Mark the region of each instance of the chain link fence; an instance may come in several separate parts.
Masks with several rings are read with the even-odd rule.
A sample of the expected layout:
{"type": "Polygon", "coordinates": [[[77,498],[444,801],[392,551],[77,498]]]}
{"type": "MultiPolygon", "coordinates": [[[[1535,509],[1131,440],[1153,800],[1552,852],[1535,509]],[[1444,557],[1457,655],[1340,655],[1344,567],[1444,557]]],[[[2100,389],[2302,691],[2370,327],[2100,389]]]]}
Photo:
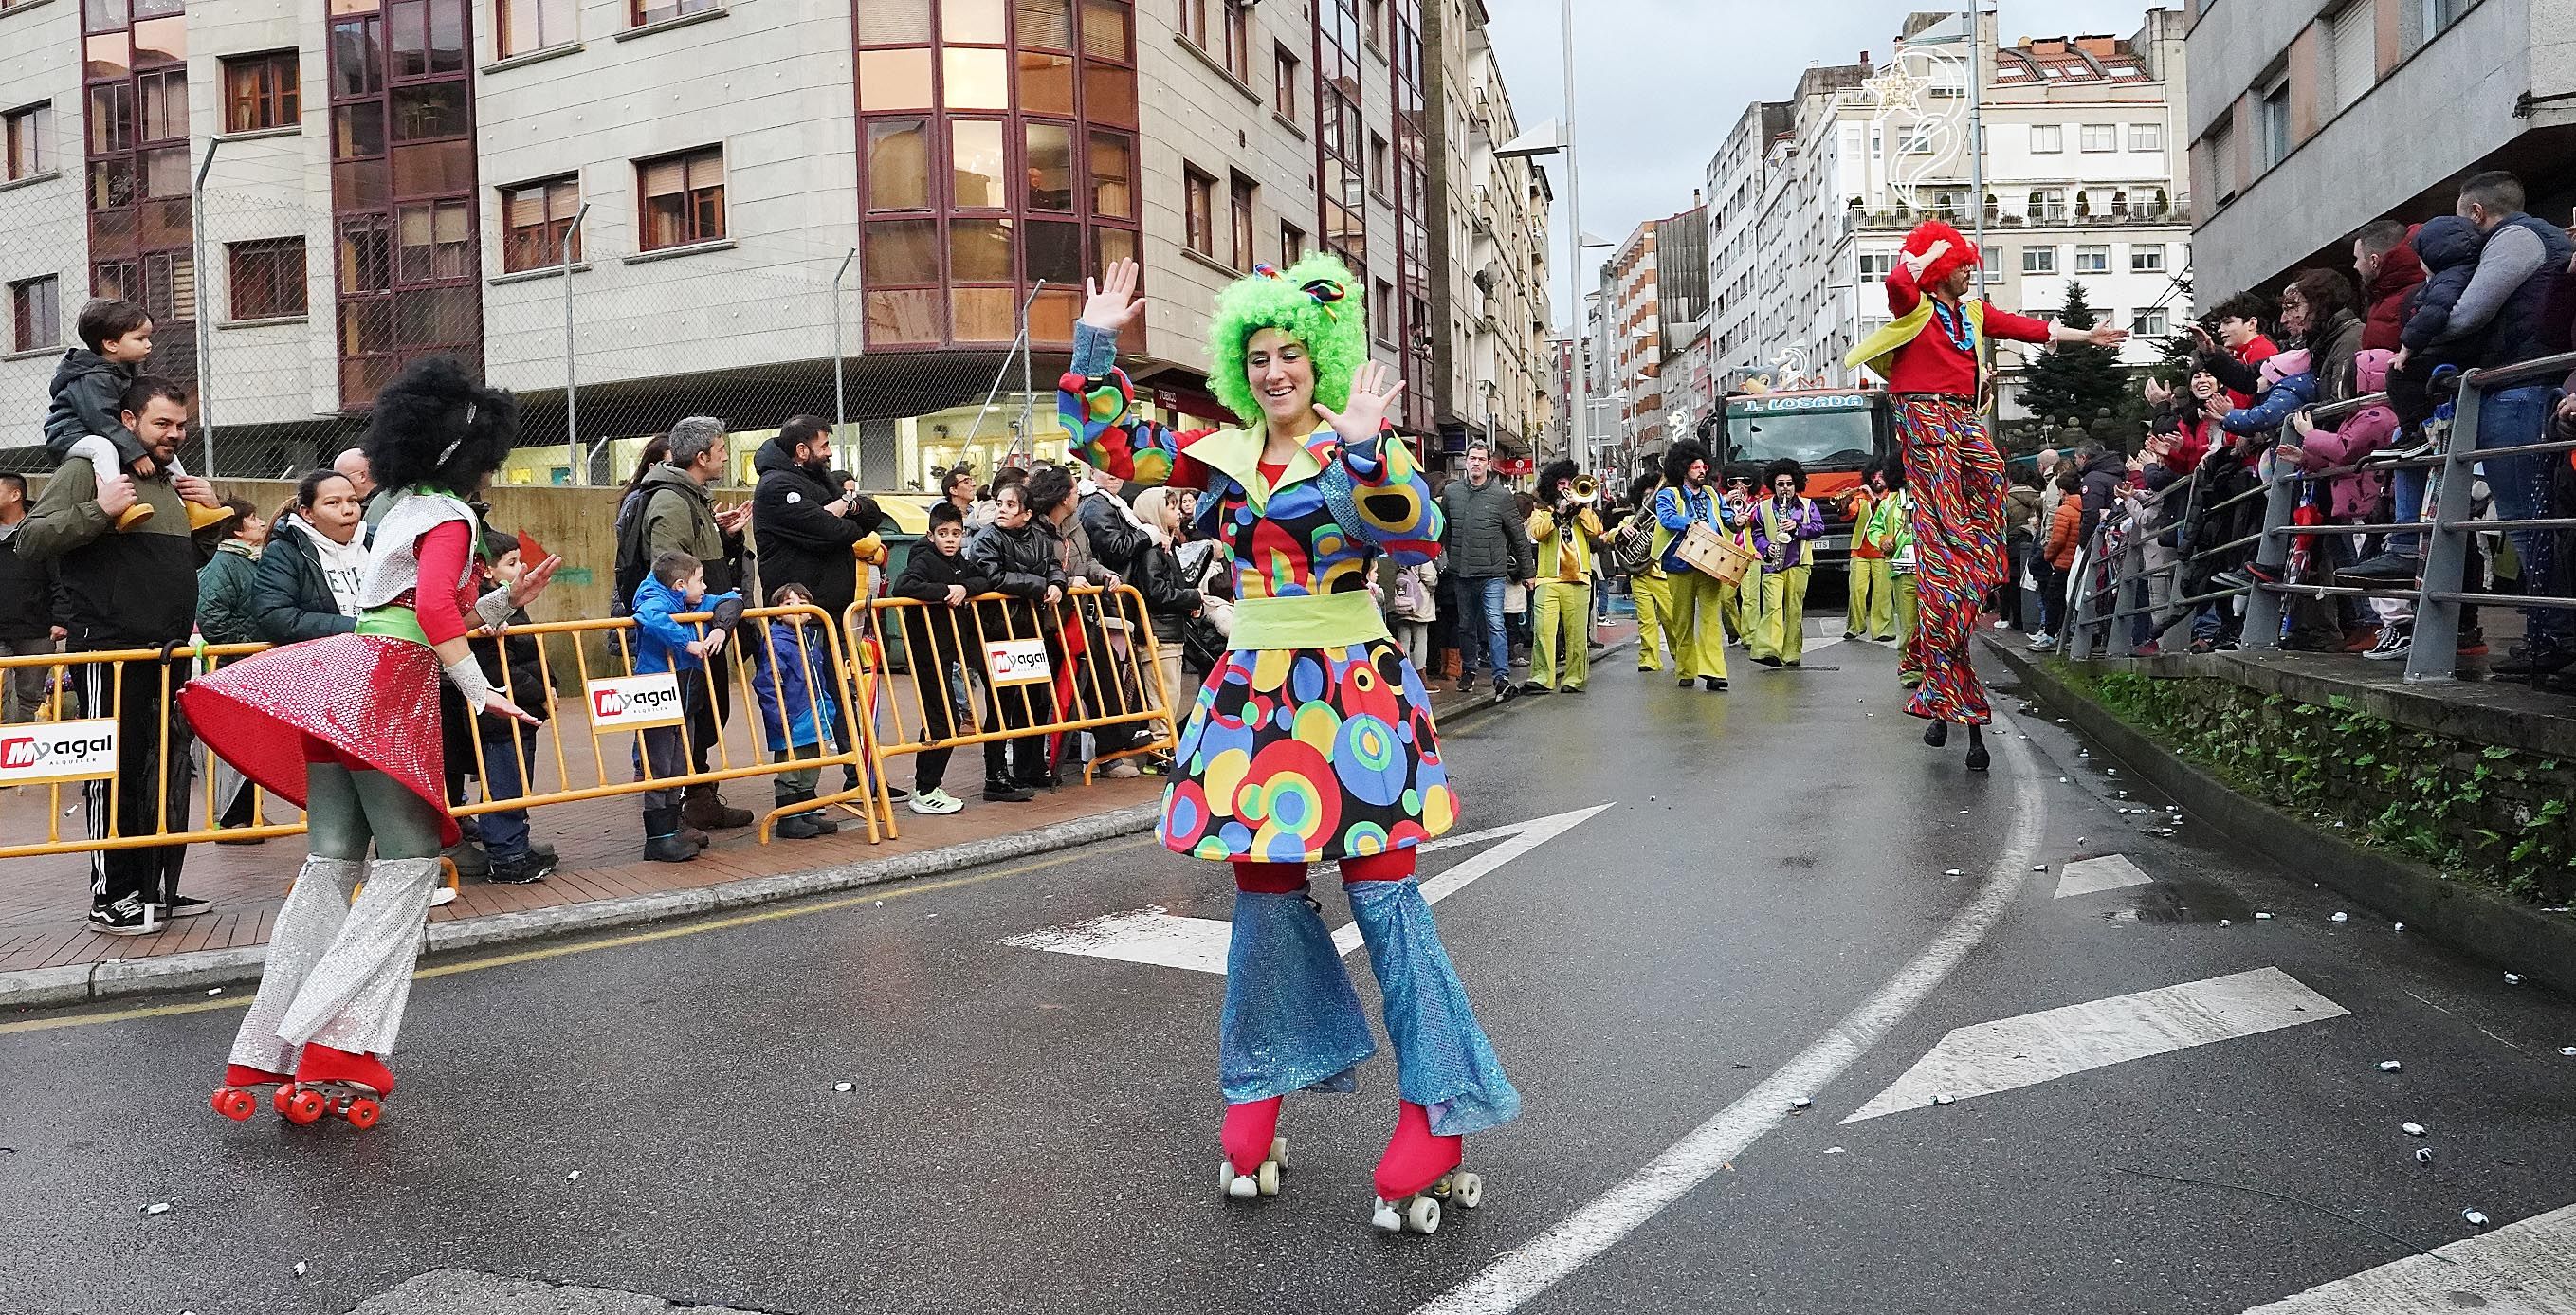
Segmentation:
{"type": "Polygon", "coordinates": [[[79,131],[53,132],[55,174],[0,191],[0,279],[10,286],[14,336],[0,365],[0,469],[40,472],[55,464],[40,444],[48,382],[92,291],[141,301],[157,321],[151,370],[190,381],[200,392],[200,423],[182,460],[225,478],[283,479],[322,463],[363,436],[369,399],[412,358],[451,354],[521,399],[524,445],[498,478],[507,485],[604,485],[624,482],[644,444],[686,415],[716,415],[734,434],[735,479],[746,482],[758,443],[790,416],[810,413],[840,422],[840,462],[872,490],[936,489],[937,472],[962,463],[989,473],[1016,444],[1045,456],[1063,451],[1052,386],[1065,361],[1061,344],[1025,360],[1002,344],[976,349],[869,353],[861,262],[848,227],[822,219],[780,236],[729,235],[647,250],[632,214],[585,213],[566,189],[529,186],[351,211],[295,135],[223,147],[206,186],[191,191],[185,169],[83,170],[79,131]]]}

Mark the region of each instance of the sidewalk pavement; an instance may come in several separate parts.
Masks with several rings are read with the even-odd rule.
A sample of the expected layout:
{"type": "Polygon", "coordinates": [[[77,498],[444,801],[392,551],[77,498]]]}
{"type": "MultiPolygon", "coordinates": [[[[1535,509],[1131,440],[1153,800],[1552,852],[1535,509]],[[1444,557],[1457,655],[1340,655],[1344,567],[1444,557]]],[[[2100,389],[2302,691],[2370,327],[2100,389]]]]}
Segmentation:
{"type": "MultiPolygon", "coordinates": [[[[754,829],[723,832],[694,863],[641,862],[637,802],[632,795],[548,806],[530,812],[535,840],[556,846],[561,864],[548,880],[523,886],[464,881],[454,902],[430,912],[426,948],[433,952],[592,931],[953,871],[1152,829],[1164,778],[1152,776],[1062,787],[1025,804],[985,803],[976,789],[955,790],[968,806],[952,816],[921,816],[895,805],[901,837],[870,845],[859,817],[834,809],[843,830],[828,838],[759,844],[754,829]]],[[[306,851],[302,836],[288,836],[249,846],[193,845],[181,891],[213,902],[213,909],[148,936],[113,937],[88,929],[88,853],[10,860],[0,890],[0,1008],[25,1008],[257,980],[272,919],[306,851]]],[[[43,835],[50,790],[26,787],[0,791],[0,834],[43,835]]],[[[1445,686],[1435,692],[1435,715],[1446,719],[1495,702],[1491,694],[1459,695],[1445,686]]],[[[728,782],[728,800],[760,812],[768,808],[769,777],[728,782]]],[[[951,767],[952,785],[978,774],[979,759],[969,751],[951,767]]],[[[65,790],[64,832],[77,833],[78,793],[65,790]]],[[[892,764],[895,783],[910,783],[909,761],[892,764]]],[[[271,798],[272,816],[293,816],[289,807],[271,798]]]]}

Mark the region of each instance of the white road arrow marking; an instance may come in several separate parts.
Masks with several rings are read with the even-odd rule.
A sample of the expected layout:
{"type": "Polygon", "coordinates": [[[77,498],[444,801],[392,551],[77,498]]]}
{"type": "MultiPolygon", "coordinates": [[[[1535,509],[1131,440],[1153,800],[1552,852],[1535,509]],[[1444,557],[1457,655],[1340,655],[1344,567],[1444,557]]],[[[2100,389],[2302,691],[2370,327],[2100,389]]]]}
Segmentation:
{"type": "Polygon", "coordinates": [[[2425,1315],[2450,1314],[2470,1305],[2522,1315],[2569,1315],[2576,1312],[2576,1206],[2568,1206],[2357,1274],[2250,1311],[2246,1315],[2425,1315]]]}
{"type": "Polygon", "coordinates": [[[2110,855],[2064,864],[2054,897],[2060,899],[2148,883],[2153,880],[2124,855],[2110,855]]]}
{"type": "Polygon", "coordinates": [[[2345,1015],[2349,1012],[2273,966],[2226,976],[2145,991],[1955,1029],[1900,1078],[1845,1120],[1847,1124],[1932,1104],[1936,1095],[1959,1099],[2025,1087],[2109,1065],[2345,1015]]]}
{"type": "MultiPolygon", "coordinates": [[[[1159,905],[1008,937],[999,943],[1024,948],[1112,959],[1224,975],[1231,928],[1230,921],[1174,915],[1159,905]]],[[[1420,883],[1425,900],[1435,903],[1612,806],[1602,805],[1433,841],[1420,847],[1426,853],[1498,841],[1490,850],[1420,883]]],[[[1354,924],[1341,927],[1333,935],[1337,949],[1346,956],[1362,944],[1358,927],[1354,924]]]]}

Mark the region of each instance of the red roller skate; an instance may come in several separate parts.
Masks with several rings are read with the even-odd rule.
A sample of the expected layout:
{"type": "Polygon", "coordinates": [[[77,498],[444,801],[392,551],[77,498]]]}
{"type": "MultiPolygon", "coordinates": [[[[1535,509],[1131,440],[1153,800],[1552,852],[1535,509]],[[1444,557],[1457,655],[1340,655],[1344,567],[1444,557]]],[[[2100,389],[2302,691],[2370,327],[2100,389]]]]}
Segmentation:
{"type": "Polygon", "coordinates": [[[255,1089],[261,1087],[275,1087],[273,1095],[281,1114],[284,1108],[283,1097],[286,1087],[292,1080],[289,1076],[239,1064],[227,1064],[222,1086],[212,1095],[212,1106],[215,1111],[234,1121],[248,1120],[256,1110],[258,1100],[255,1089]]]}
{"type": "Polygon", "coordinates": [[[1478,1174],[1459,1170],[1463,1157],[1463,1136],[1436,1136],[1430,1132],[1427,1111],[1419,1105],[1405,1100],[1399,1104],[1399,1120],[1374,1176],[1377,1196],[1372,1222],[1381,1232],[1435,1233],[1441,1223],[1444,1202],[1472,1210],[1481,1205],[1482,1181],[1478,1174]]]}
{"type": "Polygon", "coordinates": [[[389,1069],[372,1055],[342,1051],[318,1044],[305,1045],[294,1081],[279,1089],[276,1099],[279,1112],[293,1124],[309,1125],[328,1115],[340,1117],[361,1130],[373,1127],[382,1116],[382,1099],[394,1089],[394,1078],[389,1069]]]}
{"type": "Polygon", "coordinates": [[[1225,1158],[1221,1164],[1220,1187],[1227,1198],[1240,1200],[1278,1195],[1287,1152],[1286,1140],[1275,1133],[1282,1097],[1227,1105],[1221,1132],[1225,1158]]]}

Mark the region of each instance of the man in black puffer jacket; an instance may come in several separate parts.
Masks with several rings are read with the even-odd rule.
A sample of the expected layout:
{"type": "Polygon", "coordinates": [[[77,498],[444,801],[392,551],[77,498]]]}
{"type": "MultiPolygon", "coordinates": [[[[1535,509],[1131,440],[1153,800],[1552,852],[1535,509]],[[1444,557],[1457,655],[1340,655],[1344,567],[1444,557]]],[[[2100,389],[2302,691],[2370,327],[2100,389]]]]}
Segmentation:
{"type": "Polygon", "coordinates": [[[804,586],[837,624],[858,593],[854,546],[881,527],[885,519],[877,503],[861,494],[844,493],[832,477],[833,453],[829,422],[814,416],[794,416],[754,456],[758,481],[752,500],[752,517],[763,591],[792,583],[804,586]]]}
{"type": "MultiPolygon", "coordinates": [[[[856,546],[885,522],[875,501],[855,492],[844,492],[834,475],[830,423],[812,415],[793,416],[753,457],[758,480],[752,500],[752,520],[762,589],[767,593],[791,583],[803,586],[838,627],[858,595],[856,546]]],[[[831,722],[836,749],[847,753],[848,719],[839,717],[831,722]]],[[[844,789],[857,789],[859,776],[855,768],[844,766],[844,789]]],[[[899,789],[888,791],[898,802],[909,795],[899,789]]]]}

